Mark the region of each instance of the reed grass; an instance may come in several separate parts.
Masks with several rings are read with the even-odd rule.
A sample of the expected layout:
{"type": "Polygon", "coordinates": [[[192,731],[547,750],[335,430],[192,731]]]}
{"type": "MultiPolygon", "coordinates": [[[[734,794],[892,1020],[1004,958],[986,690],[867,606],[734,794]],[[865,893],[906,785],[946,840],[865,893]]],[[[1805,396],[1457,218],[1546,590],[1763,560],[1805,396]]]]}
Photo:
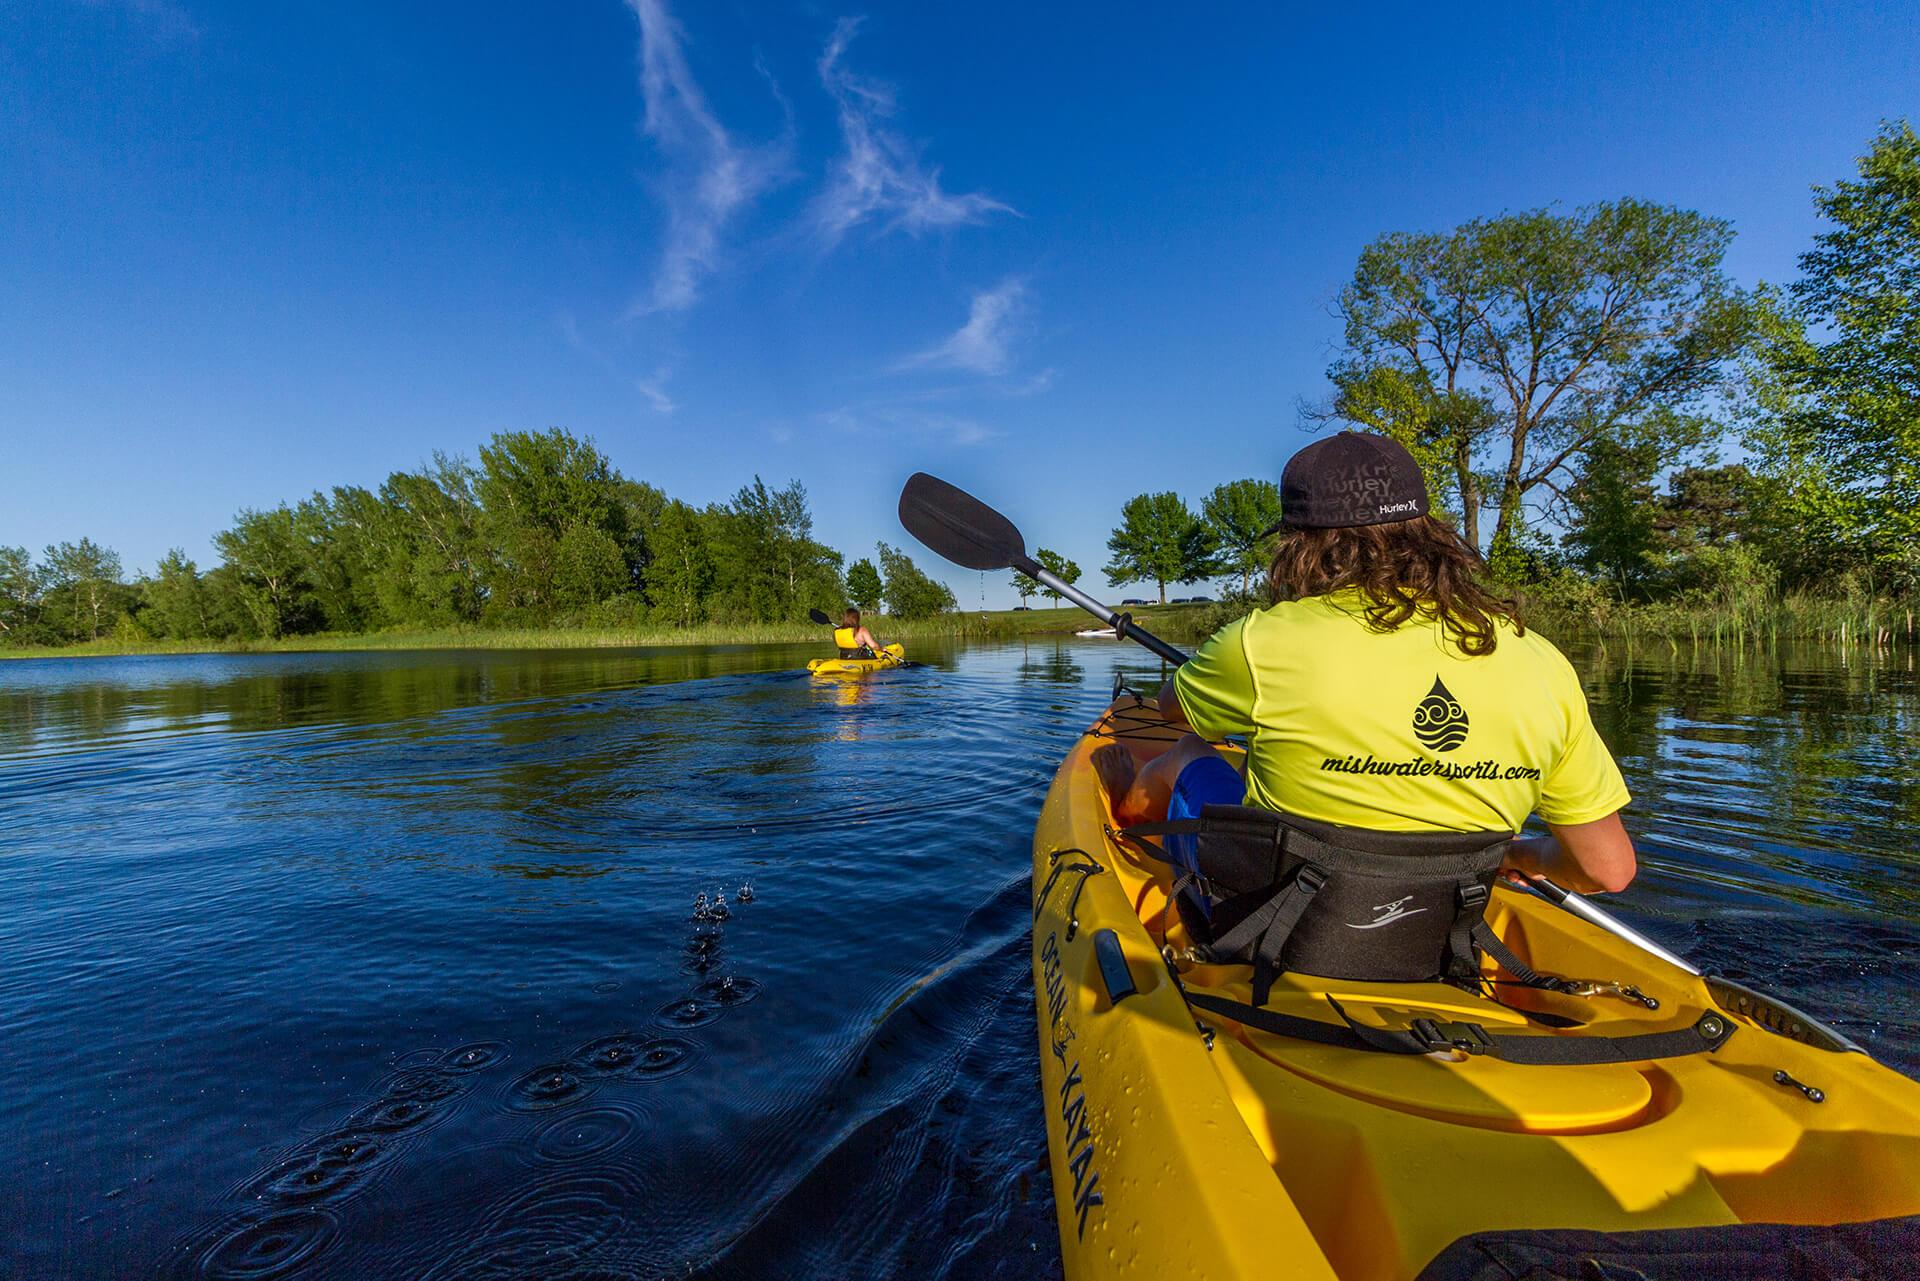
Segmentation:
{"type": "MultiPolygon", "coordinates": [[[[168,640],[115,636],[68,646],[0,649],[0,657],[27,658],[189,654],[431,650],[436,649],[572,649],[734,645],[830,645],[829,629],[803,623],[704,623],[685,628],[667,626],[490,628],[472,627],[397,630],[367,633],[320,633],[276,638],[168,640]]],[[[869,616],[869,626],[883,641],[974,640],[1012,640],[1027,636],[1064,635],[1098,624],[1074,608],[1038,608],[1027,611],[962,611],[912,621],[869,616]]],[[[1139,610],[1141,623],[1179,636],[1194,633],[1180,622],[1200,612],[1187,606],[1139,610]]]]}

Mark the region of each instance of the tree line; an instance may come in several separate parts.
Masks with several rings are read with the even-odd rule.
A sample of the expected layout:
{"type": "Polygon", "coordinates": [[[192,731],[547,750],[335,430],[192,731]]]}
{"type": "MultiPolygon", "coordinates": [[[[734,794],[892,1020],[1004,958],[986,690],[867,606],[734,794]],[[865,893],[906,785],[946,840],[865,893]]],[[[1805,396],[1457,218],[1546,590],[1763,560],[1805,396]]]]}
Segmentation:
{"type": "MultiPolygon", "coordinates": [[[[1741,288],[1724,271],[1732,224],[1702,213],[1633,199],[1475,219],[1445,232],[1389,232],[1366,246],[1336,304],[1343,344],[1327,371],[1332,394],[1300,408],[1307,421],[1384,433],[1408,446],[1426,474],[1435,512],[1454,523],[1503,583],[1540,595],[1598,593],[1623,602],[1769,601],[1785,594],[1911,598],[1920,590],[1920,139],[1907,121],[1883,125],[1850,177],[1814,191],[1821,228],[1792,282],[1741,288]]],[[[728,502],[695,507],[619,474],[591,442],[552,430],[495,435],[474,464],[442,455],[371,490],[347,486],[268,510],[245,510],[214,540],[222,563],[205,572],[176,550],[150,576],[128,583],[113,552],[86,539],[49,547],[36,562],[23,548],[0,548],[0,644],[61,643],[125,630],[134,636],[220,638],[475,624],[693,625],[789,619],[848,601],[908,618],[954,608],[952,594],[887,544],[852,564],[817,541],[801,483],[772,490],[757,477],[728,502]]],[[[1107,542],[1111,582],[1167,584],[1221,578],[1251,596],[1281,507],[1276,485],[1250,478],[1216,486],[1194,510],[1175,492],[1131,497],[1107,542]]],[[[1056,550],[1036,556],[1068,583],[1081,569],[1056,550]]],[[[1042,587],[1016,574],[1023,603],[1042,587]]]]}
{"type": "MultiPolygon", "coordinates": [[[[1301,406],[1307,421],[1380,432],[1406,444],[1425,471],[1434,505],[1488,560],[1496,579],[1541,595],[1600,591],[1622,602],[1712,603],[1793,594],[1911,598],[1920,588],[1920,139],[1907,121],[1883,125],[1851,178],[1814,191],[1822,228],[1789,285],[1740,289],[1723,270],[1732,224],[1700,213],[1627,198],[1570,211],[1538,210],[1475,220],[1446,232],[1388,233],[1365,247],[1337,302],[1344,345],[1329,368],[1330,398],[1301,406]]],[[[1109,542],[1113,581],[1190,582],[1236,572],[1242,592],[1267,555],[1257,532],[1278,518],[1278,494],[1246,480],[1212,491],[1197,514],[1171,492],[1129,499],[1109,542]]]]}
{"type": "Polygon", "coordinates": [[[551,430],[501,432],[480,448],[478,464],[440,454],[416,471],[395,472],[377,489],[345,485],[275,508],[242,510],[213,540],[221,563],[204,571],[177,548],[163,557],[153,574],[129,581],[115,552],[88,539],[48,547],[36,561],[24,547],[0,547],[0,645],[55,645],[98,639],[234,639],[407,628],[546,625],[691,627],[705,623],[798,621],[812,608],[838,610],[849,598],[907,619],[953,609],[953,594],[888,544],[852,564],[816,539],[805,487],[797,480],[773,489],[757,476],[726,502],[697,507],[622,475],[592,441],[551,430]]]}

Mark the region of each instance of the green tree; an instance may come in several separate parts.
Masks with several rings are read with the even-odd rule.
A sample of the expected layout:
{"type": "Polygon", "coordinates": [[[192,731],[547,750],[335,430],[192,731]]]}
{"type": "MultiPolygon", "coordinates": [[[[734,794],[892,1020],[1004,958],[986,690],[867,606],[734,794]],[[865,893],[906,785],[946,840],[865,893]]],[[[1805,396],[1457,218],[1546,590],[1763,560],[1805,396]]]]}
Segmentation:
{"type": "Polygon", "coordinates": [[[662,509],[653,526],[644,578],[648,598],[655,613],[681,627],[690,627],[705,617],[706,603],[713,581],[713,568],[707,544],[706,523],[703,514],[682,501],[671,500],[662,509]]]}
{"type": "Polygon", "coordinates": [[[621,546],[605,529],[573,525],[562,534],[556,546],[552,600],[562,610],[584,610],[620,595],[631,587],[629,564],[621,546]]]}
{"type": "Polygon", "coordinates": [[[848,595],[853,604],[865,611],[877,610],[881,602],[884,588],[881,575],[869,559],[861,558],[850,566],[846,575],[848,595]]]}
{"type": "Polygon", "coordinates": [[[1773,370],[1790,399],[1776,453],[1818,468],[1827,484],[1828,515],[1854,525],[1863,558],[1883,571],[1896,572],[1910,588],[1920,570],[1920,135],[1905,121],[1885,125],[1858,163],[1858,178],[1816,190],[1816,205],[1827,226],[1800,261],[1802,276],[1790,287],[1797,314],[1769,335],[1773,370]]]}
{"type": "Polygon", "coordinates": [[[1539,495],[1565,485],[1595,441],[1632,432],[1648,439],[1655,424],[1675,432],[1657,439],[1665,463],[1699,443],[1698,406],[1709,403],[1750,332],[1750,306],[1720,267],[1732,234],[1730,224],[1694,212],[1625,199],[1563,214],[1542,210],[1471,222],[1445,234],[1386,235],[1363,250],[1354,279],[1339,296],[1347,349],[1329,371],[1338,393],[1331,416],[1343,416],[1418,446],[1431,473],[1445,457],[1453,472],[1452,495],[1468,538],[1480,544],[1480,508],[1490,501],[1498,508],[1494,547],[1519,536],[1539,495]]]}
{"type": "Polygon", "coordinates": [[[1016,591],[1024,608],[1030,598],[1040,590],[1040,586],[1037,581],[1016,570],[1013,574],[1010,584],[1016,591]]]}
{"type": "Polygon", "coordinates": [[[233,574],[232,583],[240,605],[251,620],[254,634],[273,637],[309,631],[318,617],[304,575],[307,553],[292,510],[283,505],[266,511],[244,509],[236,516],[233,528],[216,534],[213,542],[233,574]]]}
{"type": "MultiPolygon", "coordinates": [[[[1081,566],[1059,552],[1040,547],[1033,555],[1040,564],[1067,585],[1076,584],[1082,573],[1081,566]]],[[[1042,587],[1042,594],[1057,603],[1065,599],[1060,592],[1050,587],[1042,587]]]]}
{"type": "Polygon", "coordinates": [[[120,559],[115,552],[83,538],[77,543],[66,542],[46,547],[38,577],[48,611],[55,616],[51,621],[70,639],[94,640],[111,629],[128,602],[120,559]]]}
{"type": "Polygon", "coordinates": [[[1712,466],[1688,466],[1673,473],[1668,480],[1668,493],[1662,498],[1656,523],[1666,545],[1676,554],[1690,554],[1704,548],[1724,546],[1742,539],[1749,527],[1754,485],[1753,475],[1743,463],[1712,466]]]}
{"type": "Polygon", "coordinates": [[[1585,455],[1580,476],[1570,493],[1572,513],[1563,543],[1584,569],[1607,582],[1622,599],[1644,599],[1658,569],[1656,516],[1659,509],[1654,486],[1659,451],[1656,442],[1624,443],[1609,436],[1595,441],[1585,455]]]}
{"type": "Polygon", "coordinates": [[[1127,501],[1122,510],[1122,524],[1111,532],[1107,545],[1112,558],[1104,571],[1110,581],[1120,586],[1141,580],[1157,583],[1161,603],[1165,604],[1167,582],[1192,582],[1207,576],[1214,571],[1212,538],[1208,529],[1175,492],[1141,494],[1127,501]]]}
{"type": "Polygon", "coordinates": [[[0,643],[15,645],[41,643],[55,639],[45,634],[41,620],[42,591],[39,575],[26,548],[0,546],[0,643]]]}
{"type": "Polygon", "coordinates": [[[1281,515],[1280,491],[1273,482],[1259,479],[1245,479],[1220,484],[1202,500],[1202,514],[1219,552],[1218,566],[1222,572],[1239,574],[1241,595],[1247,594],[1250,577],[1267,567],[1269,538],[1281,515]]]}
{"type": "Polygon", "coordinates": [[[953,610],[958,603],[951,590],[919,569],[906,554],[883,542],[877,545],[880,570],[884,578],[883,597],[889,616],[898,619],[917,619],[953,610]]]}
{"type": "Polygon", "coordinates": [[[793,620],[811,608],[837,609],[846,597],[840,570],[842,556],[813,538],[811,516],[804,486],[796,480],[779,490],[769,489],[758,475],[726,507],[709,509],[708,520],[714,554],[713,612],[716,616],[747,621],[793,620]]]}
{"type": "Polygon", "coordinates": [[[387,515],[378,497],[360,486],[342,486],[327,494],[316,491],[293,510],[294,530],[302,546],[302,574],[319,617],[318,625],[329,631],[356,632],[388,622],[383,616],[377,588],[381,533],[387,515]]]}
{"type": "MultiPolygon", "coordinates": [[[[592,442],[554,428],[539,432],[519,431],[498,433],[480,450],[481,466],[476,487],[489,556],[487,569],[488,607],[500,612],[545,617],[561,604],[556,583],[562,560],[562,543],[572,531],[597,531],[625,549],[631,537],[622,478],[592,442]]],[[[576,551],[598,540],[576,533],[573,546],[576,551]]]]}
{"type": "Polygon", "coordinates": [[[208,638],[218,635],[213,599],[194,562],[187,557],[182,549],[174,548],[161,558],[153,578],[144,584],[145,606],[141,622],[155,635],[170,639],[208,638]]]}
{"type": "Polygon", "coordinates": [[[380,489],[379,553],[374,588],[382,617],[397,623],[440,625],[477,622],[486,602],[486,568],[491,559],[484,542],[476,470],[465,460],[437,452],[420,472],[394,472],[380,489]]]}

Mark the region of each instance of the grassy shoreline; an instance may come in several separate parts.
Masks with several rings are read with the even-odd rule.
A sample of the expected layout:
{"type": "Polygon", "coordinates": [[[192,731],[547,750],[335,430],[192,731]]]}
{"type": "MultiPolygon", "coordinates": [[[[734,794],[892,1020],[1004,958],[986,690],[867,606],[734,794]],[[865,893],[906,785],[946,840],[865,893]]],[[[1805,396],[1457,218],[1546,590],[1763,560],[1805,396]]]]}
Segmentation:
{"type": "MultiPolygon", "coordinates": [[[[1787,597],[1765,605],[1715,606],[1656,603],[1629,605],[1589,599],[1576,602],[1537,596],[1522,601],[1526,621],[1550,636],[1634,642],[1763,645],[1796,640],[1883,647],[1920,641],[1913,610],[1901,602],[1787,597]]],[[[491,650],[651,648],[720,645],[826,645],[826,629],[807,623],[787,624],[703,624],[692,628],[630,627],[445,628],[359,633],[321,633],[266,639],[214,640],[155,640],[112,637],[65,647],[0,648],[0,659],[166,655],[486,649],[491,650]]],[[[886,641],[997,640],[1067,636],[1099,624],[1077,608],[957,612],[919,620],[872,619],[873,630],[886,641]]],[[[1133,613],[1142,626],[1175,641],[1197,641],[1240,616],[1243,607],[1224,602],[1204,605],[1141,607],[1133,613]]]]}
{"type": "MultiPolygon", "coordinates": [[[[361,633],[322,633],[273,638],[225,640],[156,640],[107,637],[70,646],[0,649],[0,658],[63,658],[164,655],[378,651],[453,649],[570,649],[649,648],[710,645],[829,645],[828,629],[807,623],[787,624],[704,624],[691,628],[633,627],[444,628],[361,633]]],[[[1099,624],[1077,608],[1065,607],[1015,611],[963,612],[916,620],[869,619],[874,632],[886,641],[963,640],[1010,640],[1033,636],[1066,636],[1099,624]]],[[[1138,610],[1137,616],[1144,626],[1176,635],[1191,635],[1207,607],[1158,606],[1138,610]]]]}

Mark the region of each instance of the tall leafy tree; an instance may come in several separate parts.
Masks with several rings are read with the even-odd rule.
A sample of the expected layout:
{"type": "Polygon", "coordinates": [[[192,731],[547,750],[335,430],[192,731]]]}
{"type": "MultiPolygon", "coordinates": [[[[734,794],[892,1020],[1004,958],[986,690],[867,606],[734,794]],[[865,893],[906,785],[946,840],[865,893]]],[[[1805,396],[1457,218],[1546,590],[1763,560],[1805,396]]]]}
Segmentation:
{"type": "Polygon", "coordinates": [[[207,638],[218,635],[215,606],[208,584],[203,580],[194,562],[179,547],[171,550],[159,561],[155,576],[144,584],[145,608],[141,616],[142,623],[152,634],[171,639],[207,638]]]}
{"type": "MultiPolygon", "coordinates": [[[[1063,554],[1048,548],[1038,548],[1034,554],[1035,559],[1045,568],[1068,585],[1076,584],[1082,573],[1081,567],[1063,554]]],[[[1042,587],[1042,595],[1057,603],[1065,599],[1058,591],[1050,587],[1042,587]]]]}
{"type": "Polygon", "coordinates": [[[594,444],[555,427],[541,432],[519,431],[498,433],[480,450],[481,466],[477,487],[491,557],[488,569],[488,600],[491,608],[541,615],[562,606],[556,586],[563,557],[562,542],[573,534],[568,582],[577,588],[580,549],[601,543],[586,532],[597,531],[622,549],[628,545],[630,533],[622,479],[594,444]]]}
{"type": "Polygon", "coordinates": [[[492,558],[485,545],[476,470],[463,459],[437,452],[422,471],[392,473],[380,491],[382,517],[375,593],[383,617],[395,622],[434,625],[474,622],[480,618],[487,599],[487,567],[492,558]]]}
{"type": "Polygon", "coordinates": [[[849,599],[859,608],[870,611],[878,608],[882,599],[884,584],[879,572],[868,558],[857,559],[848,569],[846,579],[849,599]]]}
{"type": "Polygon", "coordinates": [[[1268,536],[1281,517],[1281,501],[1278,485],[1263,479],[1244,479],[1221,484],[1202,499],[1202,514],[1218,550],[1218,568],[1223,573],[1238,573],[1242,595],[1247,593],[1250,577],[1266,567],[1268,536]]]}
{"type": "Polygon", "coordinates": [[[706,519],[703,514],[682,501],[671,500],[662,509],[652,528],[648,559],[644,573],[646,591],[655,616],[681,627],[689,627],[704,618],[713,578],[713,567],[707,541],[706,519]]]}
{"type": "Polygon", "coordinates": [[[1816,191],[1816,205],[1827,226],[1800,260],[1802,275],[1790,288],[1797,315],[1769,337],[1773,370],[1791,399],[1776,452],[1817,464],[1831,482],[1835,518],[1854,521],[1865,561],[1920,586],[1920,137],[1908,121],[1885,125],[1858,164],[1858,177],[1816,191]]]}
{"type": "Polygon", "coordinates": [[[905,553],[883,542],[876,546],[884,582],[883,595],[889,617],[900,619],[917,619],[956,609],[957,602],[950,588],[922,572],[905,553]]]}
{"type": "Polygon", "coordinates": [[[1751,322],[1749,302],[1721,270],[1731,225],[1695,212],[1623,199],[1563,214],[1542,210],[1471,222],[1445,234],[1390,234],[1368,246],[1340,300],[1348,350],[1329,370],[1347,417],[1423,446],[1430,466],[1447,457],[1464,534],[1479,544],[1481,507],[1498,507],[1493,550],[1518,538],[1536,498],[1568,484],[1595,441],[1632,432],[1657,442],[1668,460],[1699,442],[1699,408],[1710,400],[1746,339],[1751,322]],[[1668,438],[1648,435],[1655,423],[1673,432],[1668,438]]]}
{"type": "Polygon", "coordinates": [[[1581,566],[1608,583],[1622,599],[1644,598],[1657,570],[1659,541],[1655,525],[1659,509],[1654,486],[1659,450],[1653,442],[1624,443],[1610,437],[1598,440],[1587,450],[1579,479],[1570,492],[1572,513],[1563,542],[1581,566]]]}
{"type": "Polygon", "coordinates": [[[1010,584],[1015,590],[1023,607],[1041,589],[1038,581],[1016,570],[1012,576],[1010,584]]]}
{"type": "Polygon", "coordinates": [[[77,543],[65,542],[47,547],[38,576],[49,611],[57,611],[56,622],[72,639],[97,639],[114,625],[127,601],[121,561],[115,552],[84,537],[77,543]]]}
{"type": "Polygon", "coordinates": [[[313,605],[304,572],[308,557],[292,510],[284,505],[268,510],[243,509],[236,517],[232,528],[215,535],[214,544],[233,573],[232,584],[256,634],[271,637],[310,631],[319,616],[313,605]]]}
{"type": "Polygon", "coordinates": [[[39,576],[26,547],[0,546],[0,644],[17,645],[36,643],[40,638],[41,591],[39,576]]]}
{"type": "Polygon", "coordinates": [[[1154,581],[1164,604],[1167,582],[1192,582],[1210,575],[1214,569],[1212,535],[1176,492],[1143,493],[1127,501],[1122,510],[1122,524],[1113,530],[1107,543],[1111,558],[1104,570],[1109,580],[1120,585],[1142,581],[1154,581]]]}

